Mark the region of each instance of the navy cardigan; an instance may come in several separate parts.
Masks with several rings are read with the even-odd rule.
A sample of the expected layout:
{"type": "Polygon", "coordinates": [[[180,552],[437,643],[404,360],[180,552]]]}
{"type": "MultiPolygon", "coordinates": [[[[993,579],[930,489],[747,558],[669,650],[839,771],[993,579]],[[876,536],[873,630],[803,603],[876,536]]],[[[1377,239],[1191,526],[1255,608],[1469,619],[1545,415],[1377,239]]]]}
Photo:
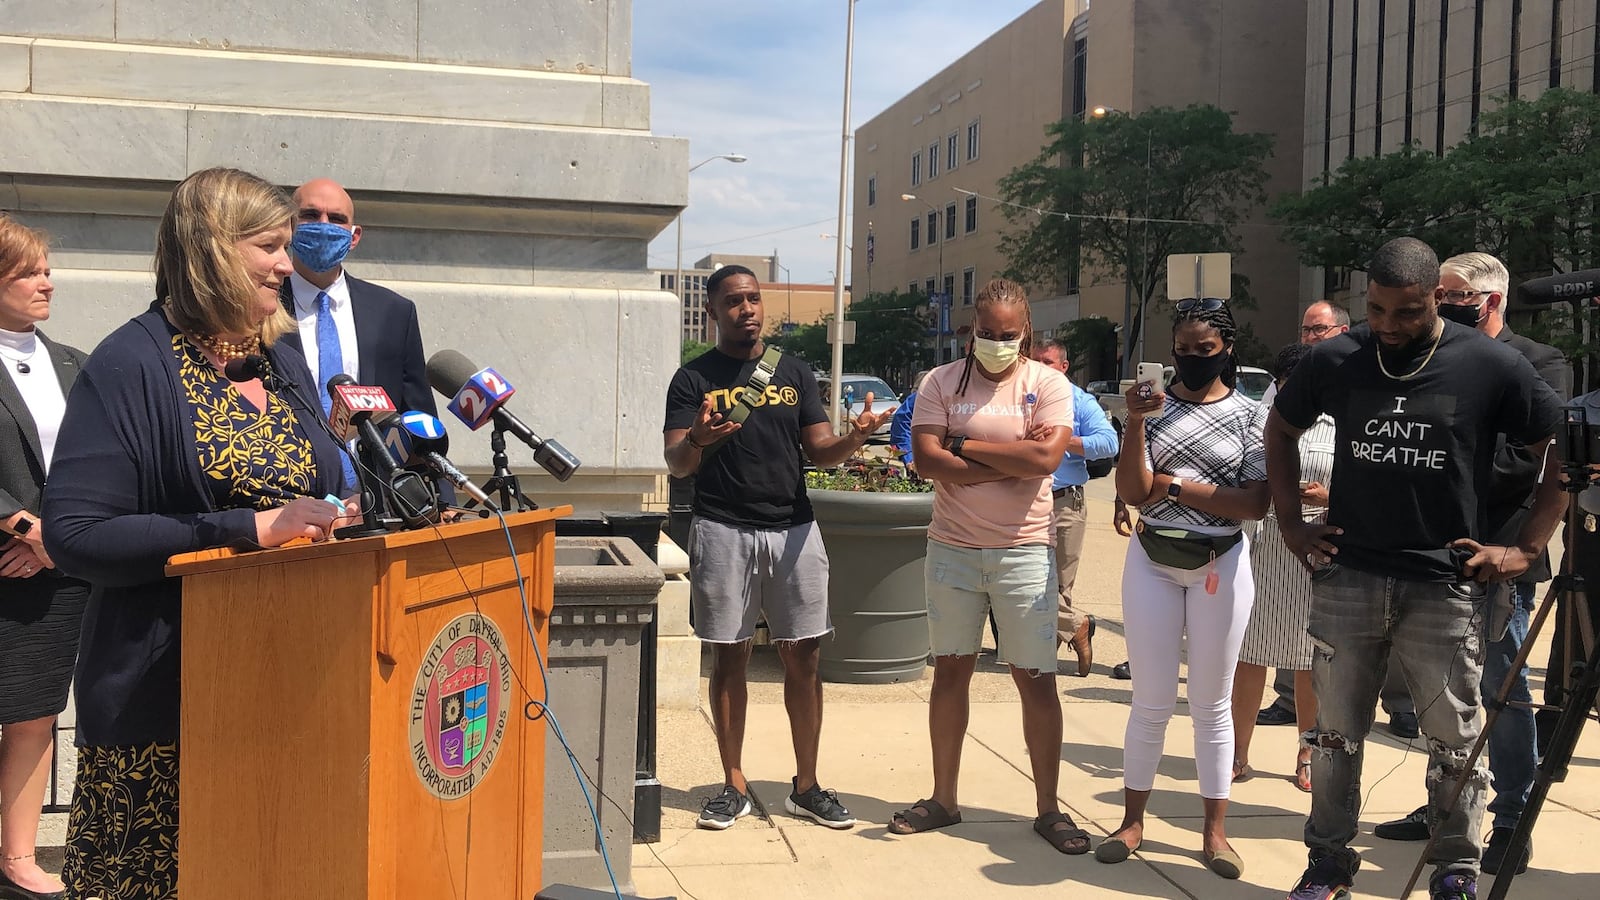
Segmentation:
{"type": "MultiPolygon", "coordinates": [[[[177,331],[154,306],[112,333],[90,356],[69,396],[43,501],[43,533],[46,549],[62,572],[88,581],[94,586],[83,620],[76,674],[77,742],[80,746],[125,746],[177,742],[179,734],[181,581],[164,576],[165,562],[173,555],[214,547],[257,548],[254,510],[215,508],[194,447],[194,432],[171,342],[177,331]]],[[[342,476],[338,449],[332,438],[305,418],[320,415],[286,394],[282,398],[297,410],[297,432],[312,441],[317,469],[315,496],[337,492],[342,476]]],[[[312,382],[306,362],[297,352],[280,344],[264,350],[277,372],[300,386],[312,382]]]]}

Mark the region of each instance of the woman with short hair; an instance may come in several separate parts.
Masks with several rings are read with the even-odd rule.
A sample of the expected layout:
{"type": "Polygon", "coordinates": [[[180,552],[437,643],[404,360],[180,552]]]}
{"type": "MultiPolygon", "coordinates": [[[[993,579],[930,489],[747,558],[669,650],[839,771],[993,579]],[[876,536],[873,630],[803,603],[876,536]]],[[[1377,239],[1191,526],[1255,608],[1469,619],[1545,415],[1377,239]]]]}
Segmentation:
{"type": "Polygon", "coordinates": [[[37,325],[50,317],[53,293],[46,236],[0,214],[0,370],[0,525],[0,897],[47,898],[60,896],[61,882],[41,869],[35,859],[36,837],[48,779],[55,721],[67,704],[81,618],[89,585],[59,573],[42,542],[41,497],[57,443],[66,398],[85,359],[80,350],[50,340],[37,325]]]}

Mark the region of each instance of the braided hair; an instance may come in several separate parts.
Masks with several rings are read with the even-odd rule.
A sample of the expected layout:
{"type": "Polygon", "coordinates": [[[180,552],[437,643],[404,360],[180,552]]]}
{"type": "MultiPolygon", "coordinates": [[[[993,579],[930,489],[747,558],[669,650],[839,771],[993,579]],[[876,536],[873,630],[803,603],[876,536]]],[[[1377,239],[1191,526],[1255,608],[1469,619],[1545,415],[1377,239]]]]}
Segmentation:
{"type": "MultiPolygon", "coordinates": [[[[1030,305],[1024,288],[1016,282],[1001,277],[986,282],[978,292],[974,301],[975,314],[1001,306],[1020,305],[1023,317],[1023,326],[1021,336],[1020,357],[1025,360],[1031,357],[1033,332],[1030,305]]],[[[964,397],[975,361],[973,349],[974,342],[969,340],[964,369],[957,387],[957,394],[964,397]]]]}
{"type": "Polygon", "coordinates": [[[1178,326],[1185,322],[1195,322],[1215,329],[1224,345],[1222,352],[1229,354],[1229,359],[1220,376],[1222,383],[1231,389],[1236,386],[1238,365],[1234,345],[1237,334],[1237,325],[1229,307],[1226,303],[1217,308],[1209,310],[1199,307],[1177,312],[1173,320],[1173,329],[1175,333],[1178,326]]]}

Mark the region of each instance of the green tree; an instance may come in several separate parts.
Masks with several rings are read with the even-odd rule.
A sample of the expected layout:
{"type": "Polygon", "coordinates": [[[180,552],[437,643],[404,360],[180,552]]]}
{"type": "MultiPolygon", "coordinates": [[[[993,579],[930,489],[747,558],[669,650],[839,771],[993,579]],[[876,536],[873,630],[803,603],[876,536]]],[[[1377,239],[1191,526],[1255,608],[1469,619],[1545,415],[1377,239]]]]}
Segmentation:
{"type": "Polygon", "coordinates": [[[685,364],[712,348],[713,344],[691,339],[682,342],[680,356],[680,365],[685,364]]]}
{"type": "MultiPolygon", "coordinates": [[[[1594,225],[1600,212],[1600,96],[1566,89],[1550,89],[1534,99],[1502,99],[1496,108],[1480,117],[1478,132],[1438,157],[1411,146],[1380,157],[1350,160],[1309,191],[1277,199],[1271,213],[1287,226],[1286,235],[1306,265],[1362,270],[1374,250],[1389,239],[1410,234],[1428,242],[1442,258],[1472,249],[1490,253],[1505,262],[1516,283],[1531,277],[1600,266],[1600,234],[1594,225]]],[[[1594,349],[1582,341],[1583,322],[1595,325],[1594,309],[1579,301],[1538,313],[1517,313],[1518,327],[1564,351],[1582,373],[1586,360],[1592,369],[1594,349]]]]}
{"type": "Polygon", "coordinates": [[[925,296],[919,293],[892,291],[885,293],[872,293],[852,302],[847,317],[857,322],[855,342],[845,347],[845,366],[848,371],[877,375],[893,385],[905,385],[917,370],[926,367],[930,359],[928,327],[936,321],[925,296]]]}
{"type": "Polygon", "coordinates": [[[1134,116],[1114,112],[1103,118],[1061,120],[1046,129],[1049,140],[1037,158],[1006,175],[1000,182],[1004,213],[1013,227],[999,242],[1011,276],[1029,284],[1055,286],[1074,282],[1080,265],[1092,266],[1131,280],[1135,317],[1123,337],[1129,349],[1136,345],[1150,301],[1164,285],[1167,255],[1182,252],[1240,252],[1235,228],[1249,211],[1265,202],[1266,162],[1273,144],[1269,134],[1234,132],[1230,114],[1209,105],[1182,108],[1152,108],[1134,116]]]}
{"type": "Polygon", "coordinates": [[[1442,251],[1471,247],[1471,223],[1458,215],[1457,201],[1448,197],[1444,185],[1451,176],[1446,161],[1414,146],[1408,146],[1387,155],[1349,159],[1311,190],[1279,197],[1269,213],[1287,226],[1284,238],[1298,249],[1302,261],[1309,265],[1360,270],[1378,247],[1397,236],[1416,236],[1442,251]]]}
{"type": "Polygon", "coordinates": [[[826,322],[803,324],[790,323],[786,332],[781,322],[775,322],[764,338],[766,343],[782,348],[785,354],[799,358],[815,368],[826,369],[831,361],[831,349],[827,341],[826,322]]]}

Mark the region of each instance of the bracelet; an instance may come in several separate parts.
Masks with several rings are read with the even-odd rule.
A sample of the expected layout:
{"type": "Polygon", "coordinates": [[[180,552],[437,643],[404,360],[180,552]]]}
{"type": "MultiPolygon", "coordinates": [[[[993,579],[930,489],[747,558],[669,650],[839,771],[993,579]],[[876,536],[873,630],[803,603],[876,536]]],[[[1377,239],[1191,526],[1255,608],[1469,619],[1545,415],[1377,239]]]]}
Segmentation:
{"type": "Polygon", "coordinates": [[[692,432],[686,433],[685,441],[692,447],[698,450],[708,449],[709,445],[702,445],[694,441],[692,437],[692,432]]]}

